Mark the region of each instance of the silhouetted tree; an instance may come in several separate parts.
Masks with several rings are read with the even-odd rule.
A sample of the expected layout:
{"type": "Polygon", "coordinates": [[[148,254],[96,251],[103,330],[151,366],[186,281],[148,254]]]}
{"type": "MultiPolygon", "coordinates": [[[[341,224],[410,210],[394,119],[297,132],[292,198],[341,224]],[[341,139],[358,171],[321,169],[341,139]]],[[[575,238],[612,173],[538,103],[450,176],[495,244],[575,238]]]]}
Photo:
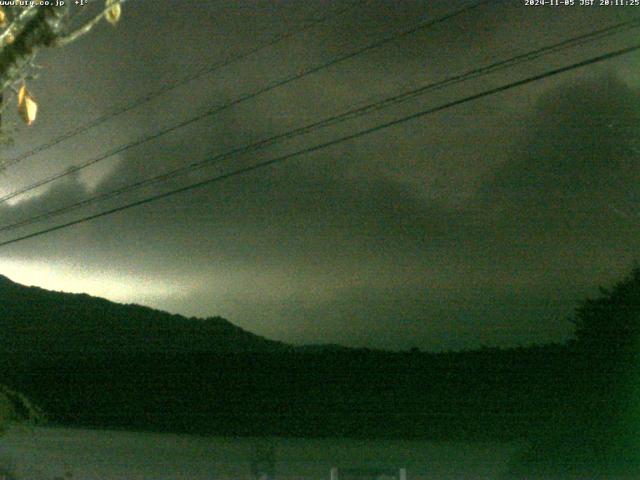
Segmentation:
{"type": "Polygon", "coordinates": [[[91,13],[86,9],[83,10],[90,15],[71,15],[73,0],[51,0],[45,5],[37,5],[41,2],[17,2],[13,5],[0,6],[0,106],[3,110],[7,105],[12,92],[17,95],[18,112],[23,120],[29,125],[36,119],[37,103],[26,87],[26,81],[34,77],[34,60],[39,50],[46,47],[60,47],[68,45],[87,33],[103,19],[114,25],[118,22],[121,12],[121,4],[125,0],[105,0],[101,12],[91,13]]]}
{"type": "Polygon", "coordinates": [[[565,366],[567,375],[558,381],[570,382],[570,395],[559,399],[558,416],[549,420],[532,439],[532,445],[510,474],[508,478],[589,478],[593,479],[616,478],[640,478],[640,300],[640,267],[635,267],[629,275],[610,289],[601,288],[598,298],[585,300],[577,309],[573,321],[575,325],[575,340],[571,341],[565,366]]]}
{"type": "Polygon", "coordinates": [[[577,310],[574,322],[576,326],[575,334],[577,346],[586,353],[600,355],[605,359],[613,360],[617,362],[621,360],[628,361],[629,355],[637,351],[638,341],[640,337],[640,267],[636,266],[628,277],[618,283],[611,289],[600,288],[601,295],[597,298],[586,300],[577,310]]]}
{"type": "Polygon", "coordinates": [[[601,450],[608,468],[614,466],[619,470],[637,468],[640,426],[639,420],[640,400],[640,267],[636,266],[628,276],[610,289],[601,289],[599,298],[586,300],[578,309],[575,316],[577,361],[580,362],[579,379],[583,396],[579,406],[585,420],[591,424],[591,433],[603,445],[601,450]]]}
{"type": "MultiPolygon", "coordinates": [[[[125,0],[104,0],[101,12],[93,13],[78,24],[78,17],[71,14],[72,0],[52,0],[45,5],[38,2],[17,2],[13,5],[0,6],[0,113],[7,106],[12,92],[16,94],[18,111],[25,123],[31,125],[37,116],[37,103],[26,86],[26,81],[34,77],[34,60],[39,50],[45,47],[60,47],[70,44],[87,33],[103,19],[114,25],[118,22],[121,14],[121,4],[125,0]]],[[[0,432],[9,421],[21,418],[34,418],[36,411],[25,397],[0,384],[0,432]]],[[[6,141],[7,137],[0,131],[0,141],[6,141]]]]}

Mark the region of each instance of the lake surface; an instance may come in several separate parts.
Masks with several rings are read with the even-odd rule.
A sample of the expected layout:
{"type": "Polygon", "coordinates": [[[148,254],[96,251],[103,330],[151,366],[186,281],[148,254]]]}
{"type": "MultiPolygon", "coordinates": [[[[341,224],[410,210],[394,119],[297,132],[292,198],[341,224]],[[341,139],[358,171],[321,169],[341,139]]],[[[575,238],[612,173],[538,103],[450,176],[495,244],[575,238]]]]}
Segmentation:
{"type": "Polygon", "coordinates": [[[518,445],[506,443],[474,443],[382,440],[258,438],[203,437],[184,435],[43,427],[22,427],[13,429],[0,438],[0,463],[9,465],[19,479],[49,479],[71,473],[73,479],[125,479],[132,480],[193,479],[197,480],[226,479],[252,479],[251,464],[257,448],[273,447],[276,479],[329,479],[331,467],[351,468],[404,467],[407,471],[407,479],[497,479],[505,472],[508,462],[519,450],[518,445]]]}

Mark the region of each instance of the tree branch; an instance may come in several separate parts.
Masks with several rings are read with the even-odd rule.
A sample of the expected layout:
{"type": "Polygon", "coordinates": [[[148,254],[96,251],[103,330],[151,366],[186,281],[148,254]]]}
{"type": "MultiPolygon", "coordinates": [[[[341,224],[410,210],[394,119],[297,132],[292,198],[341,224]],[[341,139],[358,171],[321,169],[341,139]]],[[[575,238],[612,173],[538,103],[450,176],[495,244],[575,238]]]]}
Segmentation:
{"type": "Polygon", "coordinates": [[[0,35],[0,49],[11,43],[10,39],[15,39],[37,13],[37,10],[35,6],[31,6],[22,11],[0,35]]]}
{"type": "Polygon", "coordinates": [[[67,45],[88,33],[105,17],[114,24],[119,16],[120,6],[127,0],[108,0],[106,8],[99,14],[71,33],[66,33],[70,29],[69,2],[62,6],[55,7],[51,5],[29,6],[25,8],[13,9],[13,18],[9,26],[0,33],[0,108],[6,107],[6,99],[2,98],[1,93],[17,81],[24,78],[32,63],[38,50],[42,47],[59,47],[67,45]],[[110,14],[115,16],[110,18],[110,14]]]}
{"type": "Polygon", "coordinates": [[[44,7],[31,7],[23,12],[14,22],[19,33],[14,37],[14,41],[0,49],[0,91],[4,90],[14,81],[19,79],[24,71],[29,65],[38,49],[44,46],[52,46],[57,38],[62,34],[64,26],[64,19],[69,9],[61,7],[42,6],[44,7]]]}
{"type": "Polygon", "coordinates": [[[119,0],[103,10],[102,12],[71,33],[62,37],[57,38],[54,43],[54,47],[61,47],[73,42],[91,31],[95,25],[96,25],[103,19],[104,19],[112,8],[118,5],[122,5],[126,0],[119,0]]]}

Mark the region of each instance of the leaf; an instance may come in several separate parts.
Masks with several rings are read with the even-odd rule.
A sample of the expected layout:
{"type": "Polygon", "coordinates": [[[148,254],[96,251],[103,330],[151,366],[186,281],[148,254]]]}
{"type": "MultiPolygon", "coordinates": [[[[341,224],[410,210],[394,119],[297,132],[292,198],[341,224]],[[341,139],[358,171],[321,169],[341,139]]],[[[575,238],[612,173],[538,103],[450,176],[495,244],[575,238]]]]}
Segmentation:
{"type": "Polygon", "coordinates": [[[6,13],[2,7],[0,7],[0,27],[2,27],[6,26],[7,22],[7,17],[6,13]]]}
{"type": "Polygon", "coordinates": [[[18,95],[18,105],[22,104],[24,102],[24,98],[27,91],[26,88],[27,87],[23,84],[19,90],[18,95]]]}
{"type": "Polygon", "coordinates": [[[24,85],[22,85],[18,93],[18,111],[20,115],[23,120],[27,125],[31,125],[35,120],[37,115],[37,111],[38,107],[35,101],[24,85]]]}
{"type": "Polygon", "coordinates": [[[105,4],[108,9],[105,16],[106,20],[111,24],[115,26],[118,22],[120,18],[121,14],[121,6],[118,0],[105,0],[105,4]]]}

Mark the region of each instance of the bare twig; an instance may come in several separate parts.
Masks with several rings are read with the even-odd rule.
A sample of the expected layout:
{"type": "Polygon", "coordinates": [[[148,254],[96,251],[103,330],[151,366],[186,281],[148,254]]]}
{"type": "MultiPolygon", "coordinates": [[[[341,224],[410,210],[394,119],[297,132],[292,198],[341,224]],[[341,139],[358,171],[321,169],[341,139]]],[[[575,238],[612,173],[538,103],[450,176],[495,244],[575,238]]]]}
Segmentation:
{"type": "Polygon", "coordinates": [[[96,25],[107,16],[111,9],[118,5],[122,5],[127,0],[119,0],[103,10],[102,12],[71,33],[62,37],[57,38],[54,42],[54,46],[61,47],[70,44],[91,31],[95,25],[96,25]]]}

